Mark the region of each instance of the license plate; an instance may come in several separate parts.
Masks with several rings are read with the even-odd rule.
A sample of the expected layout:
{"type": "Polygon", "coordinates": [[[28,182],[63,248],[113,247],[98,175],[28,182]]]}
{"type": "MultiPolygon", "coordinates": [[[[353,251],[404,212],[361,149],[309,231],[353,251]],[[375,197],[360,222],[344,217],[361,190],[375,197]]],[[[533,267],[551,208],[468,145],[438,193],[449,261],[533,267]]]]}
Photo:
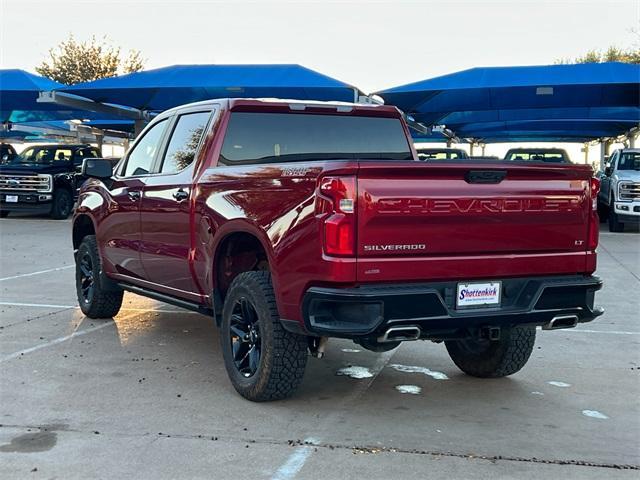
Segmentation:
{"type": "Polygon", "coordinates": [[[456,304],[456,308],[461,308],[492,305],[499,305],[501,298],[501,282],[489,282],[485,283],[459,283],[457,289],[456,304]]]}
{"type": "Polygon", "coordinates": [[[17,203],[18,201],[18,196],[16,195],[6,195],[5,200],[8,203],[17,203]]]}

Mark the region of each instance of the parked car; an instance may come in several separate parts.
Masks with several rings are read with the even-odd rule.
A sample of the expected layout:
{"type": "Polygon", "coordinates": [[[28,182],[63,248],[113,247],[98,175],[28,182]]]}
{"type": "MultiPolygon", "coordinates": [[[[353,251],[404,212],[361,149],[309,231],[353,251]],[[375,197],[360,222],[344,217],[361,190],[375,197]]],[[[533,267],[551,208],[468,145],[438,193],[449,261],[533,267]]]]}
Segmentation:
{"type": "Polygon", "coordinates": [[[640,149],[622,149],[614,152],[609,159],[604,171],[600,177],[602,186],[598,197],[599,211],[602,216],[608,219],[609,231],[614,232],[623,232],[625,224],[640,224],[640,149]]]}
{"type": "Polygon", "coordinates": [[[3,219],[11,212],[48,213],[53,219],[65,219],[70,215],[79,188],[84,179],[80,175],[79,170],[84,159],[100,157],[100,152],[97,148],[84,144],[79,145],[51,144],[32,146],[27,148],[7,164],[0,165],[0,214],[3,219]]]}
{"type": "Polygon", "coordinates": [[[514,161],[532,161],[554,163],[571,163],[568,154],[564,149],[552,148],[514,148],[509,150],[508,150],[505,156],[505,160],[514,161]]]}
{"type": "Polygon", "coordinates": [[[146,127],[115,170],[106,159],[86,159],[82,170],[90,178],[82,188],[73,222],[77,298],[82,312],[90,318],[110,318],[119,312],[125,290],[213,316],[220,327],[221,350],[231,383],[241,395],[256,402],[288,397],[301,382],[309,352],[321,357],[328,337],[347,338],[372,351],[392,350],[405,340],[443,341],[457,367],[476,377],[503,377],[519,371],[531,356],[538,324],[547,329],[569,328],[603,314],[592,302],[602,283],[595,275],[598,222],[595,206],[599,183],[586,165],[507,164],[503,161],[418,162],[402,113],[392,106],[274,100],[228,99],[191,104],[161,113],[146,127]]]}
{"type": "Polygon", "coordinates": [[[17,153],[14,147],[10,144],[0,143],[0,165],[11,162],[15,157],[17,153]]]}
{"type": "Polygon", "coordinates": [[[417,147],[417,151],[418,159],[422,161],[433,160],[463,159],[469,158],[467,154],[464,150],[460,149],[446,148],[429,148],[417,147]]]}

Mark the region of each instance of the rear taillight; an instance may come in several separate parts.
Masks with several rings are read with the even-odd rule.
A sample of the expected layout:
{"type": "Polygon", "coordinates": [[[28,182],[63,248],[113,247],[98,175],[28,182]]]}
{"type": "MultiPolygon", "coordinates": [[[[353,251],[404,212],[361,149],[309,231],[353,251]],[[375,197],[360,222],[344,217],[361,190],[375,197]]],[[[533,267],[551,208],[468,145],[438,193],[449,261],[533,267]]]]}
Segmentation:
{"type": "Polygon", "coordinates": [[[600,180],[596,178],[592,177],[590,181],[590,193],[591,207],[589,223],[588,240],[588,250],[594,250],[597,248],[599,240],[599,227],[598,204],[598,196],[600,189],[600,180]]]}
{"type": "Polygon", "coordinates": [[[324,234],[324,251],[327,255],[344,256],[351,256],[355,255],[356,233],[356,178],[352,176],[331,176],[321,178],[319,184],[319,194],[316,206],[316,211],[322,218],[324,234]]]}

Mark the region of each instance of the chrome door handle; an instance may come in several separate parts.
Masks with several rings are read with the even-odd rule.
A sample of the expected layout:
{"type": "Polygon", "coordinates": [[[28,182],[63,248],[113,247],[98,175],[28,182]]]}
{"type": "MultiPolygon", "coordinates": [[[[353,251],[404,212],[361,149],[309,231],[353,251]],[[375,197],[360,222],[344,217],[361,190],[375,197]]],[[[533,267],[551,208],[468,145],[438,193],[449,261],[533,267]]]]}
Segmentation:
{"type": "Polygon", "coordinates": [[[178,201],[182,201],[188,199],[189,195],[188,191],[186,191],[181,188],[182,189],[180,189],[173,193],[173,198],[178,201]]]}
{"type": "Polygon", "coordinates": [[[141,192],[139,191],[129,191],[128,194],[128,198],[129,196],[130,200],[135,201],[139,200],[141,197],[141,192]]]}

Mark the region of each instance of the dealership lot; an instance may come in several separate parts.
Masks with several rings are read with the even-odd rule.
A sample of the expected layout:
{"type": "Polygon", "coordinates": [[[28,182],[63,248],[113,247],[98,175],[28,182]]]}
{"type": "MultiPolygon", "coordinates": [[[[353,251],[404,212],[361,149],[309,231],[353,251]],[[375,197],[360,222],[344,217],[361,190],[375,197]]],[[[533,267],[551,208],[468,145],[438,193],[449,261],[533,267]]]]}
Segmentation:
{"type": "Polygon", "coordinates": [[[442,345],[415,341],[385,354],[373,354],[348,341],[330,341],[325,359],[310,359],[303,386],[291,400],[261,404],[250,403],[238,396],[229,383],[222,362],[217,331],[212,319],[127,293],[122,312],[112,321],[86,320],[76,307],[69,221],[11,217],[0,221],[0,476],[15,478],[178,478],[344,478],[355,471],[370,478],[405,478],[448,473],[455,478],[637,478],[640,467],[640,324],[640,237],[637,232],[614,234],[602,230],[598,273],[606,282],[596,301],[608,312],[595,322],[564,331],[540,332],[530,363],[519,373],[507,379],[481,380],[462,375],[451,361],[442,345]]]}

